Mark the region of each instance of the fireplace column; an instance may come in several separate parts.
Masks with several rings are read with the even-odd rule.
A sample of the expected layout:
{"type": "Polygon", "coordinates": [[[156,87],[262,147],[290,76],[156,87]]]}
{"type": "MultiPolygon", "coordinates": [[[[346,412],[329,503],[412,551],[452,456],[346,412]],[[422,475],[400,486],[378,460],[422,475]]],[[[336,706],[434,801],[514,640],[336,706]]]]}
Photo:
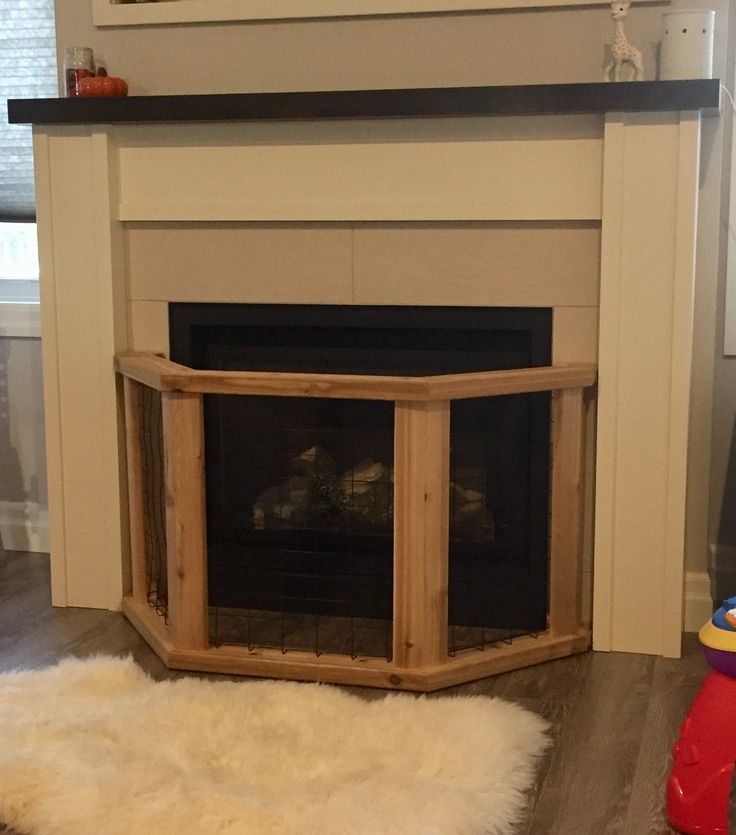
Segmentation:
{"type": "Polygon", "coordinates": [[[614,650],[679,656],[682,630],[687,461],[699,159],[700,114],[686,112],[679,114],[608,114],[604,142],[597,454],[594,571],[594,649],[614,650]]]}

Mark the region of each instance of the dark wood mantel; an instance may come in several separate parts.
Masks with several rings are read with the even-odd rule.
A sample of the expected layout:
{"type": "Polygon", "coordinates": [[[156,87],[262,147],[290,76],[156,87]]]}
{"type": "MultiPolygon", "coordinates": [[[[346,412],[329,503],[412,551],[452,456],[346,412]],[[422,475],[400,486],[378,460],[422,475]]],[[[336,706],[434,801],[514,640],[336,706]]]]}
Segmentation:
{"type": "Polygon", "coordinates": [[[649,111],[689,111],[718,112],[720,104],[720,82],[717,78],[692,80],[466,87],[343,91],[149,96],[134,96],[123,98],[63,98],[12,100],[8,101],[9,123],[55,124],[197,122],[339,118],[387,118],[535,115],[649,111]]]}

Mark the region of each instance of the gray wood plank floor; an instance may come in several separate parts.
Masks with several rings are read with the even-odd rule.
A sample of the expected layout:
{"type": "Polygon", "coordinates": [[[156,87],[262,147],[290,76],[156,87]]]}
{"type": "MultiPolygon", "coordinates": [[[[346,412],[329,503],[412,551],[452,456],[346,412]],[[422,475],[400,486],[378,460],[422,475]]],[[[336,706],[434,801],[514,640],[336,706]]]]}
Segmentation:
{"type": "MultiPolygon", "coordinates": [[[[670,835],[663,814],[664,787],[670,764],[670,750],[689,705],[708,670],[694,635],[687,635],[683,659],[675,660],[636,655],[589,653],[444,690],[438,695],[477,694],[507,698],[538,712],[551,720],[555,745],[541,767],[537,784],[529,802],[529,814],[518,835],[670,835]]],[[[44,555],[14,552],[0,560],[0,671],[46,666],[67,655],[84,656],[96,653],[129,654],[157,680],[183,675],[169,672],[120,613],[80,609],[53,609],[50,604],[48,558],[44,555]]],[[[382,690],[349,688],[367,699],[382,698],[382,690]]],[[[0,833],[19,835],[1,828],[0,833]]]]}

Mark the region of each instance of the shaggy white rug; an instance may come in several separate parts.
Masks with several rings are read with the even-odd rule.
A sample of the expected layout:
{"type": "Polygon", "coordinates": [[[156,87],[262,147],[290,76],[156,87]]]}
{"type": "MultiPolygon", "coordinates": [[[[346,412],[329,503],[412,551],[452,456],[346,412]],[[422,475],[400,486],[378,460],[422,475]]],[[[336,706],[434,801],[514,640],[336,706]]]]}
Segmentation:
{"type": "Polygon", "coordinates": [[[31,835],[479,835],[509,833],[524,810],[536,764],[548,745],[546,721],[511,703],[484,697],[421,698],[394,694],[370,703],[329,686],[276,682],[216,682],[190,678],[155,683],[129,659],[99,657],[86,660],[67,660],[49,669],[0,675],[0,821],[31,835]]]}

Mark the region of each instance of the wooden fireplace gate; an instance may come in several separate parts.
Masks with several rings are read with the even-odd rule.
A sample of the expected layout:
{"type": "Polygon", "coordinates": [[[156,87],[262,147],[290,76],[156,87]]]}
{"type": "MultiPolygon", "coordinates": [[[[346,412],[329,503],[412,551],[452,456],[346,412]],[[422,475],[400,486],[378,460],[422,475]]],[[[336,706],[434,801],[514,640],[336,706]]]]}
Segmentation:
{"type": "Polygon", "coordinates": [[[116,370],[124,377],[130,519],[131,593],[124,597],[122,610],[169,668],[429,691],[587,650],[590,635],[581,614],[584,426],[584,389],[594,384],[596,368],[584,364],[420,377],[193,370],[152,354],[120,354],[116,359],[116,370]],[[203,425],[203,394],[224,394],[383,400],[394,401],[394,549],[393,648],[391,660],[289,650],[209,645],[203,425]],[[548,630],[538,635],[515,638],[511,643],[447,654],[450,408],[453,399],[553,391],[550,565],[548,630]],[[149,604],[145,544],[140,402],[144,386],[161,392],[165,457],[166,531],[168,607],[166,619],[149,604]]]}

